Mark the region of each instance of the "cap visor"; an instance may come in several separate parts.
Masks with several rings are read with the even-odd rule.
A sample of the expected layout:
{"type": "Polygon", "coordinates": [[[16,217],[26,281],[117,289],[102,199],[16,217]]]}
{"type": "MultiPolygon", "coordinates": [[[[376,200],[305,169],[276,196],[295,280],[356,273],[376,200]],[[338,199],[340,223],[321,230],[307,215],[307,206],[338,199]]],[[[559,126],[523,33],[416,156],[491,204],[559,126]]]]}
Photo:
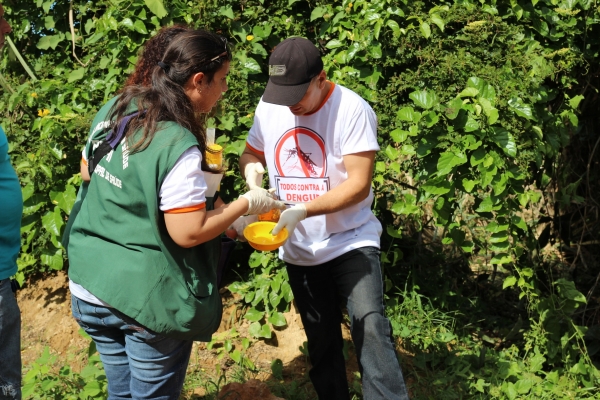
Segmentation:
{"type": "Polygon", "coordinates": [[[276,85],[269,79],[264,93],[262,97],[262,101],[269,103],[286,106],[291,106],[297,104],[304,96],[310,84],[310,81],[300,85],[292,86],[288,86],[276,85]]]}

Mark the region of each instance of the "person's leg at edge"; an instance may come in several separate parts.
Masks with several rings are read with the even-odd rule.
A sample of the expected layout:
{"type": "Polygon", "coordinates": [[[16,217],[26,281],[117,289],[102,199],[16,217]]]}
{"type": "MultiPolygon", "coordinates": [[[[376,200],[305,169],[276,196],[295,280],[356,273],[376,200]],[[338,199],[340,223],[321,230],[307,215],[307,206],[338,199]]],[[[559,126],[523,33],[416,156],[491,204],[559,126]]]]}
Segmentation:
{"type": "Polygon", "coordinates": [[[306,267],[293,265],[288,263],[287,268],[290,283],[294,296],[295,302],[301,317],[307,337],[309,355],[312,366],[309,375],[320,400],[350,400],[345,368],[345,361],[343,355],[343,340],[341,328],[342,315],[339,305],[339,299],[335,292],[335,286],[329,274],[328,264],[306,267]]]}
{"type": "Polygon", "coordinates": [[[125,334],[121,329],[123,322],[112,314],[108,308],[88,303],[72,295],[72,314],[78,323],[94,341],[102,362],[108,382],[108,400],[132,399],[130,385],[131,377],[128,358],[125,349],[125,334]]]}
{"type": "Polygon", "coordinates": [[[0,399],[14,399],[21,400],[21,352],[20,345],[21,323],[20,309],[19,308],[11,288],[10,279],[0,280],[0,399]]]}
{"type": "Polygon", "coordinates": [[[191,353],[193,341],[172,339],[156,334],[136,325],[130,325],[129,329],[134,333],[127,335],[126,340],[127,353],[128,353],[131,372],[131,389],[133,398],[169,400],[178,400],[182,390],[191,353]]]}
{"type": "Polygon", "coordinates": [[[397,357],[393,340],[391,324],[385,316],[385,309],[383,299],[383,284],[379,259],[379,249],[372,247],[364,247],[349,252],[333,261],[332,272],[338,291],[343,298],[347,299],[347,307],[351,322],[351,330],[359,364],[361,371],[363,394],[365,400],[408,400],[408,394],[397,357]]]}
{"type": "Polygon", "coordinates": [[[150,331],[113,309],[89,304],[74,297],[74,315],[79,323],[94,340],[101,357],[109,383],[109,400],[123,399],[127,398],[165,400],[177,400],[182,389],[193,342],[167,338],[150,331]]]}

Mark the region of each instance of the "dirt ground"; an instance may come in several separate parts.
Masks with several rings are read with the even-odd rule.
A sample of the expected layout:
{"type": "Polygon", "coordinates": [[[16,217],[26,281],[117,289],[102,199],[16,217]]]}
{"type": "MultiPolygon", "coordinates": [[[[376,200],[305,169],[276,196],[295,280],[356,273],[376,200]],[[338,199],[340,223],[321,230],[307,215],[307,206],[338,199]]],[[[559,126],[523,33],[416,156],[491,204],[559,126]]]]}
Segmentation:
{"type": "MultiPolygon", "coordinates": [[[[80,329],[71,314],[70,307],[71,302],[67,274],[62,271],[35,280],[33,284],[27,284],[16,294],[22,315],[22,353],[23,367],[25,374],[29,367],[42,353],[47,345],[52,353],[56,355],[59,363],[63,365],[67,363],[75,370],[80,368],[90,342],[79,334],[80,329]]],[[[290,312],[286,313],[287,326],[283,329],[274,331],[273,338],[266,340],[254,341],[244,354],[256,365],[258,372],[252,378],[265,381],[274,379],[271,370],[271,362],[279,358],[283,364],[283,375],[289,379],[307,378],[308,361],[299,349],[306,339],[299,315],[293,306],[290,312]]],[[[221,289],[224,306],[223,318],[216,336],[226,338],[233,326],[242,337],[250,337],[247,333],[249,323],[241,317],[242,312],[239,308],[239,304],[226,289],[221,289]]],[[[205,343],[195,343],[189,369],[205,371],[215,371],[218,363],[222,370],[232,367],[232,361],[226,357],[218,358],[218,347],[208,350],[205,343]]],[[[347,372],[350,380],[355,379],[355,373],[358,369],[354,354],[350,347],[350,356],[347,365],[347,372]]],[[[350,340],[349,329],[344,326],[344,338],[350,340]]],[[[199,396],[203,395],[203,390],[199,388],[193,392],[199,396]]]]}

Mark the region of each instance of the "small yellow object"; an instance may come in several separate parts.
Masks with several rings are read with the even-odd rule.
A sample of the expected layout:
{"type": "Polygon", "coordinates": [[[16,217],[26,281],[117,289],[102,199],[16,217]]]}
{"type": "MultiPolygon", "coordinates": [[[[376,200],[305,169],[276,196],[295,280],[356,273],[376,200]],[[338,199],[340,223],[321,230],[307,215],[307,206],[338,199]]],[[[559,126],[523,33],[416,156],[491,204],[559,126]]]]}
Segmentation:
{"type": "Polygon", "coordinates": [[[36,98],[38,97],[37,93],[33,92],[31,93],[31,97],[36,98]]]}
{"type": "Polygon", "coordinates": [[[40,110],[42,109],[38,110],[38,116],[43,117],[50,114],[50,111],[47,109],[40,110]]]}
{"type": "Polygon", "coordinates": [[[277,235],[273,236],[271,232],[276,225],[275,222],[260,221],[248,225],[244,230],[244,236],[248,242],[254,249],[262,251],[271,251],[276,249],[285,243],[288,238],[288,232],[284,227],[277,235]]]}
{"type": "Polygon", "coordinates": [[[223,163],[222,157],[223,155],[223,147],[217,144],[212,144],[208,146],[206,153],[206,160],[209,165],[214,168],[221,168],[223,163]],[[208,149],[215,151],[213,152],[209,152],[208,149]]]}
{"type": "Polygon", "coordinates": [[[255,38],[254,37],[253,35],[247,35],[247,38],[246,36],[247,41],[251,41],[255,38]]]}

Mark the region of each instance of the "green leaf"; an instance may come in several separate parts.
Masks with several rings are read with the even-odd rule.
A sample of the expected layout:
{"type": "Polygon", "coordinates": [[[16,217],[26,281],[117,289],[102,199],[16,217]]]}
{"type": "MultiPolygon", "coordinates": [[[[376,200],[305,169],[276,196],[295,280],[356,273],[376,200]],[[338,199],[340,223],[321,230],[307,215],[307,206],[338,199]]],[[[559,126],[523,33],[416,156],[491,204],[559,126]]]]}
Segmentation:
{"type": "Polygon", "coordinates": [[[391,132],[390,133],[391,138],[397,143],[401,143],[406,140],[409,135],[409,132],[401,129],[396,129],[391,132]]]}
{"type": "Polygon", "coordinates": [[[430,112],[423,114],[423,119],[422,119],[425,124],[427,128],[431,128],[433,126],[439,121],[439,117],[437,113],[433,111],[430,111],[430,112]]]}
{"type": "Polygon", "coordinates": [[[508,241],[508,231],[501,231],[499,232],[493,233],[490,237],[490,243],[502,243],[508,241]]]}
{"type": "Polygon", "coordinates": [[[382,49],[380,44],[374,45],[375,44],[371,44],[368,49],[369,53],[370,54],[372,58],[379,59],[381,58],[383,54],[382,49]]]}
{"type": "Polygon", "coordinates": [[[42,36],[38,42],[36,46],[38,48],[42,50],[48,50],[49,48],[56,49],[57,45],[64,39],[64,35],[62,34],[58,34],[56,35],[52,35],[42,36]]]}
{"type": "Polygon", "coordinates": [[[69,215],[74,204],[76,199],[76,193],[75,188],[71,185],[66,185],[64,192],[60,192],[50,191],[50,198],[52,203],[56,205],[68,215],[69,215]]]}
{"type": "Polygon", "coordinates": [[[520,98],[514,97],[509,100],[508,103],[509,106],[516,114],[529,120],[537,120],[533,115],[533,111],[531,106],[524,104],[520,98]]]}
{"type": "Polygon", "coordinates": [[[43,250],[40,259],[43,265],[49,266],[52,270],[61,270],[63,267],[63,260],[62,249],[52,249],[48,248],[43,250]]]}
{"type": "Polygon", "coordinates": [[[87,70],[86,68],[79,68],[74,70],[69,74],[68,81],[70,83],[81,79],[84,77],[87,70]]]}
{"type": "Polygon", "coordinates": [[[583,101],[584,97],[585,96],[580,95],[577,95],[569,100],[569,104],[573,109],[577,109],[582,99],[583,101]]]}
{"type": "Polygon", "coordinates": [[[44,20],[44,25],[46,29],[53,30],[55,26],[55,22],[53,17],[51,16],[46,16],[44,20]]]}
{"type": "Polygon", "coordinates": [[[517,281],[517,278],[514,276],[509,276],[504,280],[503,285],[503,289],[508,288],[506,287],[511,287],[515,285],[517,281]]]}
{"type": "Polygon", "coordinates": [[[471,180],[464,178],[462,180],[463,187],[468,193],[472,192],[473,189],[477,181],[471,180]]]}
{"type": "Polygon", "coordinates": [[[142,34],[148,34],[148,32],[145,25],[143,21],[139,19],[137,19],[134,24],[134,30],[142,34]]]}
{"type": "Polygon", "coordinates": [[[467,156],[463,153],[456,153],[448,151],[441,154],[438,160],[437,165],[437,175],[441,176],[449,174],[453,169],[456,165],[461,165],[467,162],[467,156]]]}
{"type": "Polygon", "coordinates": [[[422,22],[420,25],[420,29],[421,33],[425,38],[429,38],[431,34],[431,30],[430,25],[426,22],[422,22]]]}
{"type": "Polygon", "coordinates": [[[287,322],[284,315],[280,312],[275,311],[268,319],[268,322],[275,326],[280,327],[287,325],[287,322]]]}
{"type": "Polygon", "coordinates": [[[42,218],[42,225],[45,230],[49,232],[55,236],[59,237],[61,234],[60,230],[64,224],[60,211],[59,207],[55,207],[53,211],[46,212],[42,218]]]}
{"type": "Polygon", "coordinates": [[[399,36],[401,32],[400,29],[399,25],[396,21],[389,19],[386,24],[392,31],[394,36],[399,36]]]}
{"type": "Polygon", "coordinates": [[[491,139],[504,151],[504,153],[512,157],[515,157],[517,153],[517,149],[515,141],[513,135],[504,128],[496,127],[492,127],[491,135],[491,139]]]}
{"type": "Polygon", "coordinates": [[[26,185],[27,186],[22,187],[22,192],[23,202],[25,202],[33,195],[35,188],[34,190],[34,186],[31,182],[26,185]]]}
{"type": "Polygon", "coordinates": [[[248,74],[258,74],[262,73],[260,65],[254,58],[248,57],[243,65],[243,67],[248,74]]]}
{"type": "Polygon", "coordinates": [[[493,105],[496,95],[494,88],[490,85],[484,80],[476,77],[470,77],[467,82],[467,88],[474,88],[478,90],[478,95],[490,101],[493,105]]]}
{"type": "Polygon", "coordinates": [[[417,122],[421,119],[421,115],[420,113],[415,111],[412,107],[403,107],[403,108],[399,110],[396,114],[397,119],[401,121],[412,122],[417,122]]]}
{"type": "Polygon", "coordinates": [[[331,40],[324,46],[329,49],[333,49],[344,46],[344,43],[337,39],[332,39],[334,40],[331,40]]]}
{"type": "Polygon", "coordinates": [[[248,331],[250,335],[251,335],[254,337],[260,337],[261,328],[261,324],[258,322],[252,322],[254,323],[250,324],[248,331]]]}
{"type": "Polygon", "coordinates": [[[145,3],[149,10],[159,18],[161,18],[165,17],[168,13],[163,4],[163,0],[144,0],[145,3]]]}
{"type": "Polygon", "coordinates": [[[399,151],[395,148],[389,145],[388,145],[385,150],[384,152],[388,158],[392,161],[393,161],[397,160],[399,155],[399,151]]]}
{"type": "Polygon", "coordinates": [[[244,316],[244,318],[250,321],[257,322],[255,321],[260,321],[263,317],[265,313],[257,310],[253,307],[248,310],[244,316]]]}
{"type": "MultiPolygon", "coordinates": [[[[133,31],[134,29],[134,25],[133,21],[129,18],[125,18],[121,21],[121,25],[125,26],[128,29],[133,31]]],[[[102,68],[104,68],[103,66],[102,68]]]]}
{"type": "Polygon", "coordinates": [[[512,263],[513,261],[510,255],[506,253],[499,253],[501,254],[494,255],[490,261],[491,264],[496,264],[500,265],[505,264],[512,263]]]}
{"type": "Polygon", "coordinates": [[[483,200],[479,205],[479,206],[475,211],[479,213],[484,212],[489,212],[493,211],[494,207],[494,202],[491,196],[486,196],[483,200]]]}
{"type": "Polygon", "coordinates": [[[431,22],[438,26],[438,27],[443,33],[444,29],[445,23],[441,16],[439,14],[435,13],[430,15],[431,22]]]}
{"type": "Polygon", "coordinates": [[[269,325],[266,324],[262,326],[259,335],[259,337],[270,339],[272,335],[272,333],[271,329],[269,325]]]}
{"type": "Polygon", "coordinates": [[[241,352],[237,349],[236,348],[233,352],[229,353],[229,355],[234,362],[238,364],[240,364],[242,357],[242,356],[241,352]]]}
{"type": "Polygon", "coordinates": [[[512,216],[511,219],[511,223],[517,227],[525,231],[527,231],[527,225],[524,219],[518,216],[512,216]]]}
{"type": "Polygon", "coordinates": [[[498,223],[494,221],[489,223],[486,227],[486,231],[493,233],[496,233],[507,230],[509,228],[508,224],[498,224],[498,223]]]}
{"type": "Polygon", "coordinates": [[[313,9],[311,13],[310,20],[311,22],[315,20],[316,19],[320,18],[326,13],[327,9],[324,7],[317,7],[313,9]]]}
{"type": "Polygon", "coordinates": [[[445,106],[444,112],[447,118],[451,119],[449,120],[454,120],[458,115],[461,109],[462,105],[463,104],[461,99],[459,98],[455,98],[455,99],[445,104],[446,108],[445,106]]]}
{"type": "Polygon", "coordinates": [[[469,88],[465,88],[459,95],[459,97],[476,97],[479,93],[479,92],[476,88],[468,87],[469,88]]]}
{"type": "Polygon", "coordinates": [[[429,193],[433,195],[442,195],[447,193],[451,191],[452,186],[450,182],[446,179],[442,178],[435,178],[437,179],[432,179],[428,181],[422,185],[422,189],[429,193]]]}
{"type": "Polygon", "coordinates": [[[515,384],[515,388],[519,394],[528,394],[533,386],[533,381],[530,379],[519,379],[515,384]]]}
{"type": "Polygon", "coordinates": [[[402,237],[402,233],[401,229],[394,229],[391,225],[387,225],[386,227],[386,231],[389,236],[395,238],[400,238],[402,237]]]}
{"type": "Polygon", "coordinates": [[[438,96],[433,92],[429,92],[425,90],[415,91],[409,94],[409,98],[413,100],[414,103],[422,108],[429,109],[433,107],[439,103],[438,96]]]}
{"type": "Polygon", "coordinates": [[[219,15],[221,15],[233,20],[235,17],[233,10],[231,6],[223,6],[219,8],[219,15]]]}
{"type": "Polygon", "coordinates": [[[587,302],[585,296],[580,292],[576,288],[574,282],[567,280],[563,278],[559,278],[555,283],[557,287],[561,297],[570,300],[580,303],[584,304],[587,302]]]}
{"type": "Polygon", "coordinates": [[[470,115],[469,115],[467,119],[466,123],[464,127],[464,131],[467,132],[473,132],[479,129],[480,127],[478,121],[470,115]]]}
{"type": "MultiPolygon", "coordinates": [[[[420,210],[419,207],[415,205],[415,201],[416,201],[415,197],[406,193],[404,201],[400,201],[396,202],[392,205],[391,211],[397,214],[402,215],[418,214],[420,210]]],[[[390,236],[395,237],[394,234],[390,236]]]]}

